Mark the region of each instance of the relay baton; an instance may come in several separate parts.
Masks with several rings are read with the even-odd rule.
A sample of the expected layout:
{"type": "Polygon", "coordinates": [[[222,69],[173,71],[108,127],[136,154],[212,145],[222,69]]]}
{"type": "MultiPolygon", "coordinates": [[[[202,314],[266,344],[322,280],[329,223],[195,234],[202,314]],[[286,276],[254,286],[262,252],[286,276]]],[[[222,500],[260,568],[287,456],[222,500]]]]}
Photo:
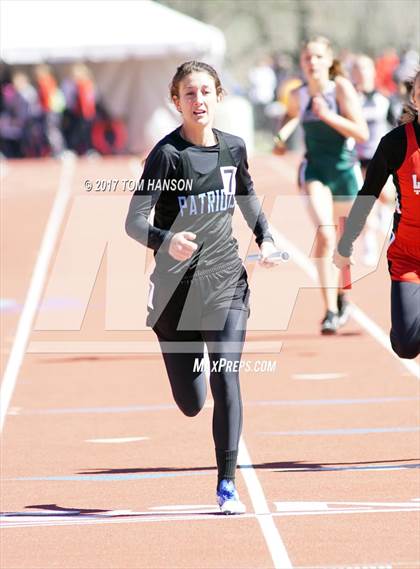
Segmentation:
{"type": "MultiPolygon", "coordinates": [[[[350,265],[347,265],[342,268],[340,272],[341,284],[341,289],[348,290],[352,288],[351,279],[351,274],[350,265]]],[[[339,220],[339,240],[344,233],[347,218],[344,216],[340,216],[338,222],[339,220]]]]}
{"type": "MultiPolygon", "coordinates": [[[[290,254],[286,251],[278,251],[268,256],[267,259],[271,261],[278,261],[287,262],[290,258],[290,254]]],[[[249,262],[254,262],[259,261],[262,257],[263,256],[259,253],[255,254],[251,254],[246,257],[246,261],[249,262]]]]}

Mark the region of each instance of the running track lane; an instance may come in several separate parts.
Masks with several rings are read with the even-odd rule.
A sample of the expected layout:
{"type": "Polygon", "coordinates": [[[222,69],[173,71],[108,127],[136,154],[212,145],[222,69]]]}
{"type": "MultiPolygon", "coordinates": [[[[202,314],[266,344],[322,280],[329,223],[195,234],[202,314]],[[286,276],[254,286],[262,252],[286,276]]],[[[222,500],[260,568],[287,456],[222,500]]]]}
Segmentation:
{"type": "MultiPolygon", "coordinates": [[[[214,486],[213,453],[209,436],[211,409],[205,409],[200,416],[191,421],[174,410],[160,358],[153,355],[29,354],[25,359],[6,426],[2,494],[7,496],[6,512],[45,512],[48,516],[7,516],[6,523],[19,525],[5,530],[4,567],[196,567],[221,567],[229,563],[237,567],[271,567],[272,561],[254,516],[231,519],[214,516],[213,496],[214,486]],[[89,440],[146,437],[139,441],[103,444],[89,440]],[[194,514],[188,506],[199,506],[202,513],[194,514]],[[138,514],[117,516],[128,509],[138,514]],[[214,539],[220,530],[224,541],[214,539]]],[[[408,567],[419,558],[416,536],[406,530],[416,524],[416,513],[408,509],[418,484],[417,463],[418,433],[409,430],[418,420],[418,382],[391,356],[353,323],[347,325],[345,337],[333,338],[330,344],[318,336],[319,291],[309,290],[301,291],[287,332],[250,333],[248,340],[285,341],[275,374],[242,374],[242,386],[245,402],[245,440],[270,508],[294,567],[313,565],[326,566],[392,562],[394,566],[408,567]],[[347,503],[358,502],[375,511],[343,513],[339,510],[359,507],[347,503]],[[389,511],[390,507],[365,504],[398,503],[403,511],[389,511]],[[338,375],[337,379],[318,379],[323,372],[338,375]],[[338,429],[353,429],[354,433],[335,434],[338,429]],[[388,427],[396,432],[373,432],[388,427]],[[359,435],[360,429],[373,431],[359,435]]],[[[359,305],[387,320],[387,296],[380,286],[375,288],[375,299],[356,298],[359,305]]],[[[104,336],[99,309],[85,319],[91,338],[104,336]]],[[[255,161],[255,178],[268,187],[270,160],[255,161]]],[[[104,276],[99,275],[91,305],[96,307],[104,293],[104,276]]],[[[364,287],[373,276],[382,287],[386,277],[383,268],[363,282],[364,287]]],[[[271,290],[267,271],[265,297],[273,299],[278,289],[271,290]]],[[[240,491],[251,513],[251,503],[239,475],[240,491]]],[[[253,303],[263,293],[253,288],[253,303]]],[[[33,340],[47,334],[33,333],[33,340]]]]}

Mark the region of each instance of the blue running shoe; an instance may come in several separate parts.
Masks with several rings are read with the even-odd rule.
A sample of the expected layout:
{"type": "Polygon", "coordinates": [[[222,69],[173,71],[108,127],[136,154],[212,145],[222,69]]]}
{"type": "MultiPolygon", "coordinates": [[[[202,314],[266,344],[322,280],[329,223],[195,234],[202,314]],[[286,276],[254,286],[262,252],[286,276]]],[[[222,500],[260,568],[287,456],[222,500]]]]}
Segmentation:
{"type": "Polygon", "coordinates": [[[229,515],[236,514],[241,514],[245,513],[246,509],[244,504],[239,500],[239,496],[234,484],[233,481],[229,480],[223,479],[219,484],[216,495],[217,497],[218,504],[222,513],[229,515]]]}

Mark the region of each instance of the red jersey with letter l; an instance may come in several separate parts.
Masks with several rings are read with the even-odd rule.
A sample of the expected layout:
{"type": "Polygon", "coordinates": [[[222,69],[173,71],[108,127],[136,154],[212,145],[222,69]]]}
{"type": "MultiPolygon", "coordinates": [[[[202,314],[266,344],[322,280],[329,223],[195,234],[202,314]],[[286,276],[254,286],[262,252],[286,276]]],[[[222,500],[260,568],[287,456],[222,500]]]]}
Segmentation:
{"type": "Polygon", "coordinates": [[[394,175],[394,182],[397,188],[397,199],[395,220],[393,231],[394,235],[388,250],[389,269],[393,280],[420,283],[420,149],[417,141],[413,123],[411,122],[405,125],[405,129],[407,144],[406,156],[401,166],[394,175]]]}
{"type": "Polygon", "coordinates": [[[397,212],[401,215],[394,229],[395,236],[399,238],[420,244],[420,149],[417,142],[414,127],[412,122],[405,124],[407,144],[406,156],[402,164],[396,173],[395,180],[398,194],[397,197],[397,212]]]}

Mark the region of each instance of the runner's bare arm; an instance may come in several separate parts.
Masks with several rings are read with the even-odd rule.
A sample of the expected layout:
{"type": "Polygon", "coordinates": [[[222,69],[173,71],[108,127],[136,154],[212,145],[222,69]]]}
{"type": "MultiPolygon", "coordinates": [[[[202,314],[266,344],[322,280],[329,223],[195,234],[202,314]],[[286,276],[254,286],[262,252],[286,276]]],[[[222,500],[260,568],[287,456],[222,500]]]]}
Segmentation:
{"type": "Polygon", "coordinates": [[[352,137],[358,142],[365,142],[369,138],[369,133],[366,121],[363,117],[360,103],[356,92],[350,81],[343,77],[337,77],[335,81],[336,83],[336,90],[337,100],[341,115],[330,110],[324,100],[320,95],[313,98],[312,109],[314,113],[318,115],[320,119],[333,128],[345,137],[352,137]]]}
{"type": "Polygon", "coordinates": [[[287,149],[285,143],[296,129],[299,123],[299,117],[300,111],[298,93],[297,88],[291,92],[288,103],[287,111],[282,121],[282,125],[274,139],[274,144],[273,153],[280,155],[284,154],[287,149]]]}

